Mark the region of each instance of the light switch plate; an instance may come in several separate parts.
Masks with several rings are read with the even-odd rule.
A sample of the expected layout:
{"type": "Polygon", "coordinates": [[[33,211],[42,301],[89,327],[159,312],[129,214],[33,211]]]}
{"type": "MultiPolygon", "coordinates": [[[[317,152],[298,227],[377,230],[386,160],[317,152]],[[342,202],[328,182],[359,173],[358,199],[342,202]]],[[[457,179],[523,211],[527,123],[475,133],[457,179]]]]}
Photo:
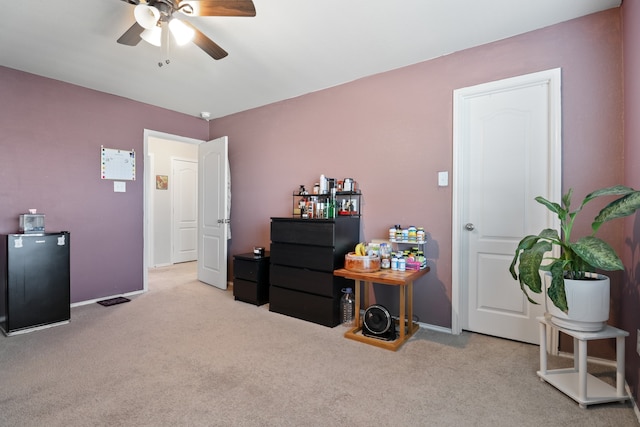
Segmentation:
{"type": "Polygon", "coordinates": [[[448,171],[442,171],[438,172],[438,186],[444,187],[448,186],[448,171]]]}
{"type": "Polygon", "coordinates": [[[122,181],[114,181],[114,192],[126,192],[126,183],[122,181]]]}

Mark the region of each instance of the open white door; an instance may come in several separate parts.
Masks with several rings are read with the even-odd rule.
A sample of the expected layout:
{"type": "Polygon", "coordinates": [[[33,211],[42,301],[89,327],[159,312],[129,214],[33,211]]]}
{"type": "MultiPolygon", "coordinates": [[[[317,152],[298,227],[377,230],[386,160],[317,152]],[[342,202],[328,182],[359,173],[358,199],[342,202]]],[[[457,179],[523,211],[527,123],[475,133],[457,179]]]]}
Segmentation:
{"type": "Polygon", "coordinates": [[[228,194],[229,188],[228,159],[228,140],[226,136],[199,144],[198,166],[198,280],[221,289],[227,289],[227,259],[228,217],[228,194]]]}
{"type": "MultiPolygon", "coordinates": [[[[461,315],[457,326],[454,318],[454,332],[460,328],[476,332],[532,343],[539,342],[539,324],[535,319],[544,313],[544,305],[532,305],[526,300],[517,283],[507,271],[519,240],[527,234],[537,234],[542,228],[558,228],[554,219],[534,198],[539,195],[551,200],[559,200],[561,175],[560,132],[560,68],[456,90],[454,94],[454,163],[456,170],[454,186],[453,257],[453,279],[454,311],[461,315]]],[[[544,301],[542,295],[538,295],[540,303],[544,301]]]]}

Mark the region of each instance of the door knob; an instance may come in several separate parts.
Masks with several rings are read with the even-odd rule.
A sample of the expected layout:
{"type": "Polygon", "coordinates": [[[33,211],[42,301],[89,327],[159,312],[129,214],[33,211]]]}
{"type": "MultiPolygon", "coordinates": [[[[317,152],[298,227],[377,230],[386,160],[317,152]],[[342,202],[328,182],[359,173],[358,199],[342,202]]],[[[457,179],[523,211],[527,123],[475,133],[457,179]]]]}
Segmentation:
{"type": "Polygon", "coordinates": [[[464,226],[465,228],[465,229],[469,231],[473,231],[475,228],[474,224],[472,223],[468,223],[464,226]]]}

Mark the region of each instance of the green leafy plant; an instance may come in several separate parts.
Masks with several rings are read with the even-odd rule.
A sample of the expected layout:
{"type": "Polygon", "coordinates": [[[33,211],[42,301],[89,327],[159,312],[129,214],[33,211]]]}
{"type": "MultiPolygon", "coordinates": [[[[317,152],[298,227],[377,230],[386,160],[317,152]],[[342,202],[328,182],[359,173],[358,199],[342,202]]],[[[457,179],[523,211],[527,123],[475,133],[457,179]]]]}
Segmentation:
{"type": "Polygon", "coordinates": [[[611,246],[595,235],[602,224],[608,221],[634,214],[640,207],[640,192],[626,186],[619,185],[595,191],[587,195],[578,209],[570,211],[572,192],[571,188],[562,198],[562,204],[551,202],[539,196],[534,199],[557,215],[560,223],[562,237],[555,229],[544,229],[539,235],[529,235],[520,240],[509,270],[514,279],[518,281],[523,292],[531,303],[537,304],[529,295],[526,288],[535,293],[542,293],[541,270],[549,272],[553,276],[547,293],[554,305],[566,313],[568,310],[563,279],[587,280],[596,269],[607,271],[624,270],[622,262],[611,246]],[[572,242],[572,229],[577,216],[586,204],[596,198],[605,196],[619,196],[603,208],[593,221],[591,234],[572,242]],[[559,258],[550,255],[555,244],[560,248],[559,258]]]}

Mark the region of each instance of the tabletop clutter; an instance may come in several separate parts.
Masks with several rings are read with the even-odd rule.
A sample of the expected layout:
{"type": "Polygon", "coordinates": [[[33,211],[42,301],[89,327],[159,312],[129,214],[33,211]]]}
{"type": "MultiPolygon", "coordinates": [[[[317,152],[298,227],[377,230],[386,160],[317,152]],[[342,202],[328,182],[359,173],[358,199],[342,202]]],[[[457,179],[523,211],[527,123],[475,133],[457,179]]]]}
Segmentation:
{"type": "Polygon", "coordinates": [[[412,271],[425,269],[427,264],[423,249],[426,239],[424,228],[412,226],[403,229],[400,225],[396,225],[389,229],[389,242],[360,242],[355,246],[354,251],[348,252],[345,256],[345,270],[357,272],[372,272],[384,269],[403,271],[412,271]],[[416,244],[408,248],[392,250],[392,243],[401,244],[416,244]]]}

